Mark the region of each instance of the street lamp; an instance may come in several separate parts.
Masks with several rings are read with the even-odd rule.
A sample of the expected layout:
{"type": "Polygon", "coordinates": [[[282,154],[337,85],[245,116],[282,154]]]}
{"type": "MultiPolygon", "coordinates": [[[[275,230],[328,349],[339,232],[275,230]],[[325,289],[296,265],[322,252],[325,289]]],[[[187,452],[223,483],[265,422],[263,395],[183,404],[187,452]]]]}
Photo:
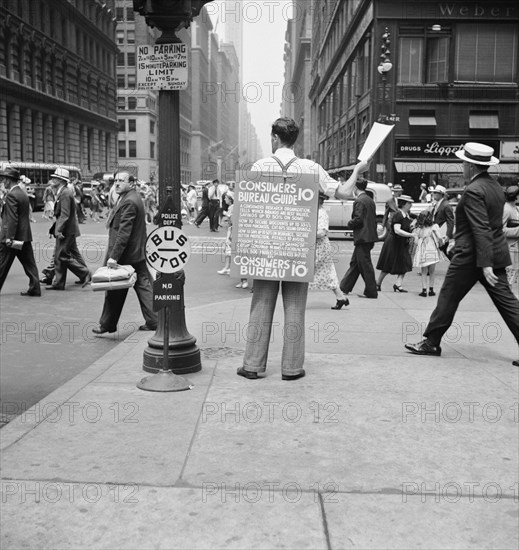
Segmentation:
{"type": "MultiPolygon", "coordinates": [[[[382,36],[380,60],[377,69],[382,79],[382,94],[380,111],[377,122],[388,123],[389,114],[387,108],[387,99],[386,95],[387,91],[387,76],[393,66],[390,59],[390,54],[391,36],[387,26],[382,36]]],[[[384,145],[381,149],[380,154],[385,156],[382,158],[383,174],[384,179],[386,178],[387,170],[386,165],[387,151],[385,142],[384,145]]]]}
{"type": "Polygon", "coordinates": [[[390,60],[390,50],[389,48],[391,43],[390,38],[390,32],[386,26],[382,39],[380,61],[377,69],[382,78],[382,109],[379,117],[379,121],[385,121],[387,116],[386,109],[386,97],[387,75],[393,66],[390,60]]]}

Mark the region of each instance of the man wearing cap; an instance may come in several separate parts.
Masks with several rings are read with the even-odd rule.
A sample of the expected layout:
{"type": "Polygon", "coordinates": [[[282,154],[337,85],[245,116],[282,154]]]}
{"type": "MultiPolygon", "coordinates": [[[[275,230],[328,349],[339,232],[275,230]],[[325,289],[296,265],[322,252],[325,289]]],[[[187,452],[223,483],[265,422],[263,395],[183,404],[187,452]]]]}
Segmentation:
{"type": "Polygon", "coordinates": [[[5,203],[2,209],[0,237],[0,291],[16,256],[20,262],[26,274],[29,278],[29,287],[27,291],[19,293],[23,296],[32,297],[41,296],[41,288],[32,245],[32,234],[30,224],[30,204],[28,194],[19,187],[20,172],[13,167],[7,166],[0,174],[0,182],[6,187],[5,203]]]}
{"type": "Polygon", "coordinates": [[[354,249],[348,270],[340,283],[340,287],[344,294],[349,294],[355,285],[360,274],[365,284],[364,292],[359,297],[376,299],[378,295],[374,270],[371,258],[371,250],[378,239],[375,202],[366,192],[368,182],[365,178],[357,179],[355,193],[356,197],[353,206],[352,218],[347,225],[347,229],[353,229],[354,243],[354,249]]]}
{"type": "MultiPolygon", "coordinates": [[[[478,281],[483,285],[518,343],[519,343],[519,301],[512,292],[507,280],[506,269],[511,263],[509,251],[503,231],[503,209],[505,201],[504,193],[501,187],[487,172],[489,166],[498,164],[499,160],[493,156],[494,149],[482,144],[470,142],[455,154],[463,161],[463,171],[465,179],[469,182],[456,208],[456,228],[455,243],[452,259],[440,292],[437,305],[424,332],[425,339],[416,344],[405,344],[406,349],[415,354],[441,356],[440,341],[451,325],[460,302],[478,281]]],[[[514,360],[513,364],[519,367],[519,360],[514,360]]]]}
{"type": "Polygon", "coordinates": [[[59,166],[50,177],[49,182],[56,196],[54,212],[56,220],[50,231],[56,238],[56,243],[54,255],[55,275],[52,284],[45,288],[49,290],[65,290],[67,269],[76,275],[84,288],[91,280],[91,274],[85,262],[78,249],[76,239],[80,234],[76,211],[76,205],[73,192],[69,188],[69,171],[59,166]]]}
{"type": "Polygon", "coordinates": [[[440,248],[445,254],[450,240],[452,239],[454,231],[454,213],[451,205],[446,197],[446,187],[437,184],[433,190],[433,198],[434,202],[433,213],[433,220],[441,229],[444,224],[446,224],[446,230],[444,242],[440,248]]]}

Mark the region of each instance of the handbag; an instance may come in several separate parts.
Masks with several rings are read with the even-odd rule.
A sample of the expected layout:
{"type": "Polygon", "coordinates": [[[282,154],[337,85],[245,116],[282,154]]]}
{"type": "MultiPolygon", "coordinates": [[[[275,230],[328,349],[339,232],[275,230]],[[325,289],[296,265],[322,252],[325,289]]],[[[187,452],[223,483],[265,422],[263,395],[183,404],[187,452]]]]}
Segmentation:
{"type": "Polygon", "coordinates": [[[110,268],[105,266],[98,268],[92,277],[91,289],[94,291],[106,291],[132,288],[137,280],[137,275],[134,268],[130,265],[120,266],[122,265],[118,265],[114,268],[110,268]]]}

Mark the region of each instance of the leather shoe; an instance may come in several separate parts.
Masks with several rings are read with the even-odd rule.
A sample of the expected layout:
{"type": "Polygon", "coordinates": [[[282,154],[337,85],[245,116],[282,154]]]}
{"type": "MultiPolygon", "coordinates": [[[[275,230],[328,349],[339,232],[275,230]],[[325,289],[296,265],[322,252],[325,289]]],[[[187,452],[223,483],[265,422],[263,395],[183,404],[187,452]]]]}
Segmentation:
{"type": "Polygon", "coordinates": [[[519,360],[514,360],[512,363],[513,366],[519,367],[519,360]]]}
{"type": "Polygon", "coordinates": [[[368,296],[364,294],[357,294],[358,297],[361,298],[373,299],[377,299],[377,297],[375,296],[368,296]]]}
{"type": "Polygon", "coordinates": [[[97,335],[101,335],[107,333],[114,333],[117,331],[113,330],[109,330],[101,326],[95,328],[94,329],[93,327],[92,332],[97,335]]]}
{"type": "Polygon", "coordinates": [[[237,375],[244,377],[248,379],[257,379],[259,378],[257,372],[249,371],[248,371],[244,369],[246,368],[242,367],[237,369],[237,375]]]}
{"type": "Polygon", "coordinates": [[[41,292],[27,291],[23,292],[20,292],[21,297],[22,296],[35,297],[41,297],[41,292]]]}
{"type": "Polygon", "coordinates": [[[66,289],[58,287],[57,287],[53,285],[50,285],[45,287],[46,290],[52,290],[63,291],[66,289]]]}
{"type": "Polygon", "coordinates": [[[282,380],[295,380],[304,377],[306,373],[305,374],[305,370],[303,370],[299,373],[294,375],[290,375],[282,374],[282,380]]]}
{"type": "Polygon", "coordinates": [[[440,356],[441,354],[441,347],[433,345],[426,339],[416,344],[405,344],[405,348],[415,354],[421,355],[440,356]]]}
{"type": "Polygon", "coordinates": [[[139,327],[138,331],[154,331],[158,328],[156,327],[151,327],[145,324],[140,326],[139,327]]]}

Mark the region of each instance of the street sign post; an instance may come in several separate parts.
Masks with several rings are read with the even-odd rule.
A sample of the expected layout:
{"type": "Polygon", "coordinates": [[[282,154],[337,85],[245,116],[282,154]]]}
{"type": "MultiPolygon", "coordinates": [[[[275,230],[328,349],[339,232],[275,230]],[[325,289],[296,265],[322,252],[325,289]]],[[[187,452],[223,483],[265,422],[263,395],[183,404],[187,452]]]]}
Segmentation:
{"type": "MultiPolygon", "coordinates": [[[[178,313],[169,324],[169,316],[172,306],[165,307],[159,310],[157,331],[148,341],[148,347],[144,352],[143,369],[148,372],[159,373],[163,379],[166,374],[182,374],[201,370],[200,350],[196,345],[196,338],[189,334],[185,324],[183,290],[185,276],[182,268],[189,256],[181,233],[177,233],[181,227],[181,212],[180,103],[180,90],[187,85],[187,48],[176,34],[178,30],[189,27],[191,22],[211,0],[133,0],[133,9],[145,18],[147,25],[160,29],[163,33],[156,41],[154,46],[144,47],[140,50],[143,64],[140,70],[145,71],[144,88],[158,86],[159,92],[159,202],[161,206],[157,221],[164,228],[164,233],[157,233],[162,243],[151,241],[147,263],[152,265],[162,274],[172,274],[182,286],[178,313]],[[169,250],[158,250],[163,247],[169,250]]],[[[160,389],[155,391],[177,391],[160,389]]]]}

